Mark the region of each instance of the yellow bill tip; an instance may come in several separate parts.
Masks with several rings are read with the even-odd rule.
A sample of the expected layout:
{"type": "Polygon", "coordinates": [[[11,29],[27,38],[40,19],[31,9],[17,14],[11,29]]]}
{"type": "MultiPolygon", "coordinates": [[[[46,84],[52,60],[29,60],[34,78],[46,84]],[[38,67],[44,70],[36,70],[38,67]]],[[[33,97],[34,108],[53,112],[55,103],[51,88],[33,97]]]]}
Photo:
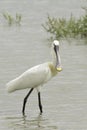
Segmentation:
{"type": "Polygon", "coordinates": [[[58,72],[62,71],[62,69],[63,68],[59,67],[57,69],[58,72]]]}

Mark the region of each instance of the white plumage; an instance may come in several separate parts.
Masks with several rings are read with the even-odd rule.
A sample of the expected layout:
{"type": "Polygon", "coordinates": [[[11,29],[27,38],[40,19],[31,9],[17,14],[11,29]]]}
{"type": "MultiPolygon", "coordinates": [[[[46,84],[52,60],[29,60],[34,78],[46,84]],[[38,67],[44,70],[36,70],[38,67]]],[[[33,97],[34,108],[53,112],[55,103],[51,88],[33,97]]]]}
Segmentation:
{"type": "Polygon", "coordinates": [[[26,71],[21,75],[15,79],[11,81],[8,83],[7,84],[7,91],[10,92],[14,92],[14,91],[28,88],[32,88],[31,89],[24,99],[22,112],[24,116],[25,112],[25,107],[27,99],[35,87],[38,91],[38,95],[39,105],[40,111],[42,114],[42,108],[40,96],[40,91],[39,86],[41,86],[49,80],[59,72],[62,70],[61,66],[61,62],[59,52],[59,41],[55,40],[54,41],[52,45],[53,55],[53,62],[49,62],[37,65],[37,66],[31,68],[26,71]]]}
{"type": "Polygon", "coordinates": [[[51,72],[48,65],[50,64],[47,63],[43,63],[45,64],[36,65],[38,66],[33,67],[30,69],[24,72],[22,75],[11,81],[7,84],[7,88],[8,92],[12,92],[17,90],[29,88],[33,88],[38,87],[38,86],[43,84],[49,80],[52,76],[51,72]]]}

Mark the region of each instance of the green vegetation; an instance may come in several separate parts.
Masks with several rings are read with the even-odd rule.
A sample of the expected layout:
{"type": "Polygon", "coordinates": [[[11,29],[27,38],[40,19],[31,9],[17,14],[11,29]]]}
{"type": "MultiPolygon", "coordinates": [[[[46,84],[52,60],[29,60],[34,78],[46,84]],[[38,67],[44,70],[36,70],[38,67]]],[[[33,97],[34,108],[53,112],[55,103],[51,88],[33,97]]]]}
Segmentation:
{"type": "Polygon", "coordinates": [[[64,18],[57,18],[51,17],[48,15],[46,23],[42,25],[46,31],[52,34],[52,38],[60,39],[63,38],[71,37],[75,38],[78,37],[83,38],[87,38],[87,8],[82,8],[85,10],[85,14],[78,19],[76,19],[72,14],[69,20],[67,20],[64,18]]]}
{"type": "Polygon", "coordinates": [[[21,19],[22,18],[21,15],[16,13],[16,16],[14,17],[12,16],[8,13],[3,13],[3,16],[6,21],[7,22],[9,26],[14,25],[12,24],[20,25],[21,19]]]}

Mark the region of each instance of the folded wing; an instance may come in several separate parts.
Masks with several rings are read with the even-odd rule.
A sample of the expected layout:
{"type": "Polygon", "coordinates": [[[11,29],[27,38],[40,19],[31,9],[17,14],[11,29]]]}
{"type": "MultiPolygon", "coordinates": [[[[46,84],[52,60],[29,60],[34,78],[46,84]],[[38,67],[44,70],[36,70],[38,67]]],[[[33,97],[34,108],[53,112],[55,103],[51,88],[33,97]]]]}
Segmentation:
{"type": "Polygon", "coordinates": [[[44,63],[46,64],[41,64],[37,66],[33,67],[30,69],[26,71],[21,75],[15,79],[11,81],[8,83],[7,84],[7,88],[8,92],[12,92],[17,90],[29,88],[33,88],[37,87],[42,84],[48,81],[46,80],[49,80],[50,76],[49,77],[50,71],[48,65],[49,64],[44,63]]]}

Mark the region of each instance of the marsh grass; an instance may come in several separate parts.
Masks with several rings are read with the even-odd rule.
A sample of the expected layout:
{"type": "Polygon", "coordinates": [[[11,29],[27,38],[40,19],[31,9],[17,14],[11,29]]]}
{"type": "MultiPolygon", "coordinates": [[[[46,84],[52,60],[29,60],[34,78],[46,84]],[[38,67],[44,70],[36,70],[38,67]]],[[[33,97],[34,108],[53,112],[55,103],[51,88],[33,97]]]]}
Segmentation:
{"type": "Polygon", "coordinates": [[[11,14],[7,13],[3,13],[3,16],[9,26],[14,25],[12,24],[21,25],[21,21],[22,17],[21,14],[15,13],[17,14],[13,17],[11,14]]]}
{"type": "Polygon", "coordinates": [[[46,31],[52,34],[52,37],[58,39],[70,37],[68,38],[72,37],[73,38],[81,37],[79,38],[87,38],[87,9],[86,7],[82,9],[86,10],[85,11],[85,14],[78,19],[77,19],[71,14],[70,18],[69,19],[69,20],[64,19],[66,18],[58,18],[50,17],[48,14],[47,19],[47,20],[44,25],[43,23],[42,25],[46,31]]]}

